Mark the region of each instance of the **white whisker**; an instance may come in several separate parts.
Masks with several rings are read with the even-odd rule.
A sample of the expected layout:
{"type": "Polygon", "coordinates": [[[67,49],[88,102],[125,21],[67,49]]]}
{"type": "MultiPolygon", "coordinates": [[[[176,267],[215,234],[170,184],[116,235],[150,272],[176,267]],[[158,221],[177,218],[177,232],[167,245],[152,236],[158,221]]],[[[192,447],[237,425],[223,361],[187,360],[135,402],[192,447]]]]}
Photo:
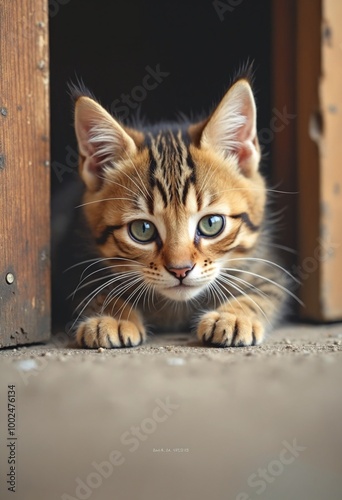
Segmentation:
{"type": "Polygon", "coordinates": [[[75,264],[64,270],[63,273],[64,273],[74,268],[90,262],[94,263],[102,260],[108,260],[106,259],[102,259],[97,257],[95,258],[89,259],[75,264]]]}
{"type": "Polygon", "coordinates": [[[84,284],[80,286],[80,284],[78,284],[74,291],[68,295],[67,300],[71,298],[74,299],[77,292],[99,281],[110,278],[113,278],[113,275],[111,274],[103,276],[102,276],[84,284]]]}
{"type": "Polygon", "coordinates": [[[257,288],[257,287],[245,280],[237,277],[228,273],[227,273],[220,278],[224,280],[227,276],[228,280],[234,280],[243,285],[247,287],[254,292],[251,293],[254,293],[264,298],[270,302],[272,302],[272,301],[268,295],[263,291],[257,288]]]}
{"type": "Polygon", "coordinates": [[[273,189],[260,187],[261,188],[242,187],[238,187],[240,188],[232,188],[225,190],[217,191],[218,194],[227,192],[236,191],[265,191],[269,193],[283,194],[292,195],[297,195],[300,193],[298,192],[291,192],[276,190],[273,189]]]}
{"type": "MultiPolygon", "coordinates": [[[[88,266],[83,271],[80,277],[80,279],[81,281],[83,277],[85,272],[91,267],[102,262],[109,261],[118,261],[129,262],[129,265],[133,265],[130,263],[133,263],[135,265],[141,265],[139,266],[143,267],[143,265],[132,259],[125,258],[121,257],[114,257],[112,258],[102,258],[98,259],[94,262],[93,262],[88,266]]],[[[104,270],[109,266],[107,266],[102,269],[104,270]]],[[[123,265],[125,264],[120,264],[123,265]]]]}
{"type": "Polygon", "coordinates": [[[64,270],[63,273],[80,266],[84,264],[92,263],[83,271],[82,275],[89,267],[92,267],[92,265],[96,265],[97,263],[101,263],[101,262],[117,260],[131,262],[135,264],[143,266],[144,265],[140,264],[135,260],[122,257],[107,257],[103,258],[99,257],[95,257],[97,258],[88,259],[75,264],[64,270]]]}
{"type": "Polygon", "coordinates": [[[234,268],[222,268],[222,270],[234,272],[239,272],[247,274],[254,276],[274,285],[283,291],[290,296],[295,300],[301,305],[304,306],[304,303],[293,293],[285,287],[274,281],[269,278],[263,276],[253,272],[245,270],[241,270],[234,268]]]}
{"type": "Polygon", "coordinates": [[[148,289],[148,285],[146,283],[142,283],[142,288],[140,292],[134,300],[131,305],[131,307],[128,313],[128,317],[127,315],[128,319],[132,311],[141,298],[142,295],[145,294],[148,289]]]}
{"type": "Polygon", "coordinates": [[[132,177],[125,172],[123,171],[121,171],[121,174],[123,174],[136,186],[138,190],[145,200],[147,200],[146,194],[144,192],[141,188],[135,181],[132,177]]]}
{"type": "MultiPolygon", "coordinates": [[[[259,304],[247,293],[237,285],[233,283],[229,280],[224,281],[230,286],[236,290],[243,296],[248,300],[252,302],[260,311],[265,318],[268,323],[270,324],[269,320],[265,312],[259,304]]],[[[222,280],[222,276],[221,276],[217,278],[220,282],[222,280]]],[[[234,296],[235,300],[237,300],[237,296],[234,296]]],[[[238,300],[238,302],[241,307],[241,304],[238,300]]]]}
{"type": "MultiPolygon", "coordinates": [[[[147,195],[151,200],[152,198],[151,193],[149,192],[144,183],[135,164],[134,163],[130,157],[129,160],[133,167],[141,183],[141,184],[145,191],[147,195]]],[[[146,196],[145,199],[147,199],[146,196]]]]}
{"type": "MultiPolygon", "coordinates": [[[[135,276],[133,274],[128,282],[126,280],[124,283],[120,282],[117,286],[110,290],[102,306],[102,313],[106,307],[107,308],[112,300],[117,299],[115,303],[112,307],[112,312],[116,303],[121,297],[124,293],[136,284],[140,282],[142,278],[141,278],[140,274],[135,276]]],[[[122,280],[123,278],[119,279],[122,280]]]]}
{"type": "Polygon", "coordinates": [[[209,182],[217,171],[219,167],[217,166],[216,168],[212,169],[213,168],[208,168],[205,176],[201,186],[198,191],[199,193],[203,193],[207,186],[209,182]]]}
{"type": "MultiPolygon", "coordinates": [[[[246,310],[243,305],[244,304],[241,304],[237,296],[236,296],[221,282],[220,281],[220,286],[229,294],[232,300],[236,300],[236,301],[245,312],[246,310]]],[[[216,280],[219,281],[219,277],[217,277],[216,280]]],[[[230,299],[228,299],[228,302],[230,302],[230,299]]]]}
{"type": "Polygon", "coordinates": [[[114,184],[119,186],[128,191],[134,195],[135,198],[136,196],[136,192],[124,185],[106,177],[100,176],[98,177],[102,179],[103,180],[109,182],[110,184],[114,184]]]}
{"type": "MultiPolygon", "coordinates": [[[[88,287],[92,284],[105,279],[110,278],[123,279],[123,277],[119,277],[119,273],[114,274],[112,272],[111,274],[100,277],[85,283],[80,286],[80,284],[76,287],[75,291],[70,294],[68,298],[72,298],[74,299],[76,293],[83,289],[88,287]]],[[[136,274],[136,271],[125,271],[124,274],[124,278],[127,279],[127,276],[131,275],[136,274]]],[[[88,278],[88,276],[83,280],[83,281],[88,278]]]]}
{"type": "Polygon", "coordinates": [[[221,307],[222,306],[226,303],[227,303],[227,299],[226,297],[220,289],[216,286],[216,282],[212,282],[214,283],[209,283],[208,288],[212,295],[214,300],[215,306],[216,309],[216,301],[217,299],[221,307]]]}
{"type": "Polygon", "coordinates": [[[77,322],[79,318],[83,313],[93,299],[104,289],[108,286],[112,284],[117,278],[115,276],[114,278],[105,283],[105,284],[101,285],[91,292],[79,303],[75,309],[75,312],[82,307],[82,304],[85,303],[84,307],[82,308],[77,317],[73,323],[72,328],[74,327],[74,326],[77,322]]]}
{"type": "MultiPolygon", "coordinates": [[[[83,278],[82,277],[84,273],[83,272],[79,281],[78,285],[73,293],[74,296],[78,290],[85,287],[85,286],[89,286],[87,285],[94,282],[93,281],[82,286],[81,286],[84,281],[89,278],[93,275],[102,272],[108,271],[112,269],[119,268],[120,268],[125,264],[116,264],[118,265],[107,266],[103,268],[98,269],[92,272],[83,278]]],[[[130,263],[129,266],[132,267],[141,267],[141,265],[139,264],[135,264],[135,265],[130,263]]],[[[138,271],[134,271],[128,270],[126,271],[121,271],[126,274],[127,273],[136,272],[138,271]]],[[[110,277],[114,275],[116,273],[112,273],[106,276],[110,277]]],[[[99,278],[102,279],[104,278],[99,278]]]]}
{"type": "Polygon", "coordinates": [[[272,243],[271,244],[269,241],[268,246],[280,249],[288,252],[294,255],[298,255],[298,252],[295,250],[291,248],[280,244],[272,243]]]}
{"type": "Polygon", "coordinates": [[[107,287],[112,284],[118,279],[117,276],[114,276],[105,283],[105,284],[101,285],[94,290],[93,290],[79,303],[75,309],[75,311],[76,311],[81,308],[84,303],[86,302],[86,304],[83,308],[81,312],[82,313],[92,300],[103,290],[107,287]]]}
{"type": "Polygon", "coordinates": [[[288,271],[284,268],[278,264],[272,261],[266,259],[255,257],[245,257],[241,258],[238,258],[228,259],[227,262],[242,261],[253,261],[267,263],[265,264],[271,265],[279,269],[287,275],[292,279],[298,284],[301,284],[299,280],[296,278],[288,271]]]}
{"type": "MultiPolygon", "coordinates": [[[[128,306],[129,303],[130,305],[130,301],[141,289],[141,288],[145,286],[145,282],[141,282],[130,294],[124,301],[116,313],[116,314],[120,313],[120,315],[118,319],[121,320],[122,315],[126,306],[128,306]]],[[[114,307],[116,303],[115,301],[115,304],[112,306],[114,307]]]]}
{"type": "Polygon", "coordinates": [[[81,204],[76,206],[75,209],[80,208],[85,206],[102,202],[110,201],[123,200],[132,202],[136,201],[132,198],[124,197],[115,197],[111,198],[108,198],[97,200],[92,201],[81,204]]]}

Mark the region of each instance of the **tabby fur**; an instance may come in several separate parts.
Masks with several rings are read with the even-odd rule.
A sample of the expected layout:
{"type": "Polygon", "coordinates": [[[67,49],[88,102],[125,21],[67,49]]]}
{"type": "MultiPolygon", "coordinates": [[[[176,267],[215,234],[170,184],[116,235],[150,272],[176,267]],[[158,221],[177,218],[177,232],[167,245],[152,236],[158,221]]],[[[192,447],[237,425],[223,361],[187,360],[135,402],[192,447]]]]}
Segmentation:
{"type": "Polygon", "coordinates": [[[256,106],[249,78],[242,76],[235,81],[211,115],[198,123],[165,123],[151,127],[131,128],[119,123],[84,89],[74,89],[75,107],[75,127],[80,157],[79,171],[85,187],[81,210],[83,215],[91,258],[85,259],[73,297],[77,301],[75,321],[77,345],[89,348],[115,348],[136,346],[145,342],[147,330],[180,331],[195,327],[199,340],[205,344],[221,347],[259,345],[272,327],[282,316],[286,297],[292,293],[288,290],[288,273],[277,263],[268,228],[267,189],[259,168],[261,156],[256,127],[256,106]]]}

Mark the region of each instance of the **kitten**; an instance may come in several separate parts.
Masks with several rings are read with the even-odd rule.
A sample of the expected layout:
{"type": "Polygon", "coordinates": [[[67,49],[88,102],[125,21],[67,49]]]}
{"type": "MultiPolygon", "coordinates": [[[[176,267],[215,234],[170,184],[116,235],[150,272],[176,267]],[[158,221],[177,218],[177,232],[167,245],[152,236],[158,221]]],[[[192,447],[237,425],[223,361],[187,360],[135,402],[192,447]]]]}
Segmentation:
{"type": "Polygon", "coordinates": [[[80,157],[80,174],[85,186],[82,208],[88,242],[93,258],[87,258],[74,296],[78,297],[76,338],[78,345],[89,348],[113,348],[137,346],[145,342],[147,325],[157,330],[183,330],[196,323],[197,336],[204,344],[222,347],[259,345],[272,325],[281,317],[286,296],[293,293],[287,290],[289,273],[276,263],[266,225],[266,209],[267,189],[259,167],[261,157],[256,125],[256,107],[249,78],[241,75],[235,81],[211,115],[200,123],[163,123],[154,127],[130,128],[118,122],[84,89],[74,89],[75,107],[75,127],[80,157]]]}

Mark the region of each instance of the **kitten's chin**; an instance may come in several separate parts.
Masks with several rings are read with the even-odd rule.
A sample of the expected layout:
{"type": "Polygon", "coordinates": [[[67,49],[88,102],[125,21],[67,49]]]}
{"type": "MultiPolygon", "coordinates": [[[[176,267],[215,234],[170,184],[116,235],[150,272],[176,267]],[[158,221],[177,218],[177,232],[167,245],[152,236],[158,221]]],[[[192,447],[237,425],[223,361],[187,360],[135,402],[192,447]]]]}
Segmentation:
{"type": "Polygon", "coordinates": [[[189,286],[182,285],[173,287],[162,289],[159,292],[167,298],[176,301],[189,301],[195,297],[203,291],[203,286],[189,286]]]}

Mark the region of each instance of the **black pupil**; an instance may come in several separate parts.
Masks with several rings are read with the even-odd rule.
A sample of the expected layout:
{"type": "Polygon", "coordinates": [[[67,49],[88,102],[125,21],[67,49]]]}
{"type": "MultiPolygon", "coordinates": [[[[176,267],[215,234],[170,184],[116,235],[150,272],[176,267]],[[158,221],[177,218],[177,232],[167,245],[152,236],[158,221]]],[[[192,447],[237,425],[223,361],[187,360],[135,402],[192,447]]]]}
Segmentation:
{"type": "Polygon", "coordinates": [[[133,236],[134,236],[139,240],[145,242],[146,242],[154,238],[155,234],[155,229],[153,224],[147,221],[136,221],[132,226],[133,236]]]}
{"type": "Polygon", "coordinates": [[[222,216],[216,215],[208,215],[201,220],[198,227],[199,232],[204,236],[216,236],[222,230],[223,226],[223,220],[222,216]]]}

